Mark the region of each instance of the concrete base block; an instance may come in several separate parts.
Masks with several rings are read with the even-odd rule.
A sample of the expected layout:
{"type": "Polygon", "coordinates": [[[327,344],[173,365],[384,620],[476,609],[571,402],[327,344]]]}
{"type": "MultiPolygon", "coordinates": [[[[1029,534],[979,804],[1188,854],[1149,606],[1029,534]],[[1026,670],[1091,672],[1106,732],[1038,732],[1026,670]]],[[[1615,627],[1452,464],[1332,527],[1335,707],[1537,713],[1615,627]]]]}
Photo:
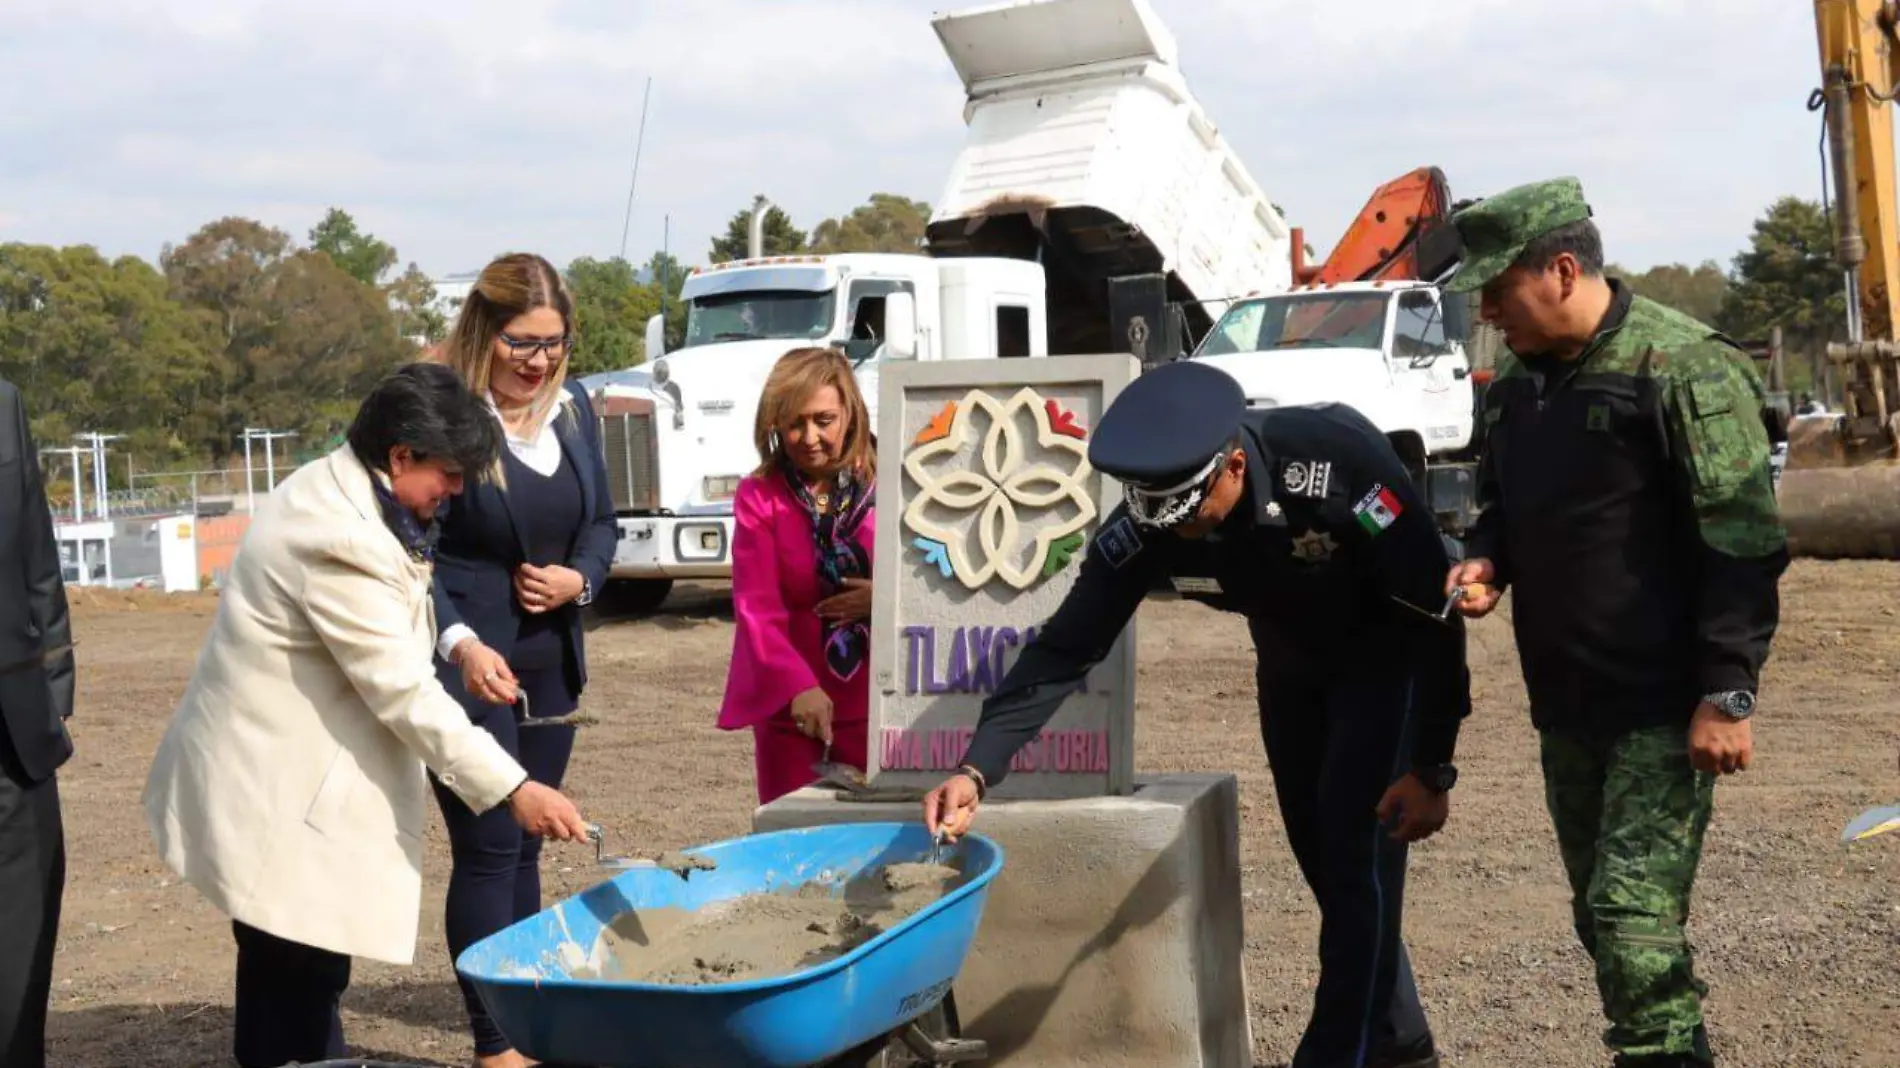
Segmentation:
{"type": "MultiPolygon", "coordinates": [[[[1251,1039],[1242,962],[1244,943],[1238,836],[1237,781],[1231,774],[1138,776],[1133,794],[1068,800],[985,802],[975,828],[1005,849],[1005,868],[992,885],[980,933],[954,989],[965,1035],[990,1043],[990,1063],[1053,1068],[1251,1068],[1251,1039]]],[[[918,820],[920,804],[836,801],[832,790],[804,790],[779,799],[755,812],[756,831],[859,821],[918,820]]]]}

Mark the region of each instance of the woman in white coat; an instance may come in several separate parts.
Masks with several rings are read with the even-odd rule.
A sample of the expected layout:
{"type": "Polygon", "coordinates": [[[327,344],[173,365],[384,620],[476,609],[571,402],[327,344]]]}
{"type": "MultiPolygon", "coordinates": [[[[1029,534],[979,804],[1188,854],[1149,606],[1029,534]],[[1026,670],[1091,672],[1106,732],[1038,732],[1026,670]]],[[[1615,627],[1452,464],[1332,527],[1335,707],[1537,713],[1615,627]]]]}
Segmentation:
{"type": "Polygon", "coordinates": [[[436,516],[464,481],[495,469],[501,443],[493,415],[448,367],[417,363],[394,372],[362,403],[343,447],[293,473],[259,506],[238,553],[189,686],[158,750],[143,797],[148,822],[164,861],[232,919],[237,948],[235,1052],[240,1068],[266,1068],[345,1057],[338,1007],[355,956],[408,965],[417,939],[429,771],[478,813],[505,804],[524,831],[562,841],[585,836],[586,826],[574,806],[556,790],[536,782],[445,692],[434,673],[431,566],[436,516]]]}

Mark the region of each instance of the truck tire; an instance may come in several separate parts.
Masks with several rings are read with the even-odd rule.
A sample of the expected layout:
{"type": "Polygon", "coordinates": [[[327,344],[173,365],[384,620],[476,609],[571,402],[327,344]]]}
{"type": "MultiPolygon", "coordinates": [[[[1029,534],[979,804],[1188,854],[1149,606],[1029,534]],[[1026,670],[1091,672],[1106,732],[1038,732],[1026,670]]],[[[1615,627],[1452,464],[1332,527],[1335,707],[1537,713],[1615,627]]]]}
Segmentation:
{"type": "Polygon", "coordinates": [[[594,603],[595,609],[605,618],[638,618],[651,615],[658,610],[672,589],[673,579],[641,579],[637,580],[609,580],[594,603]]]}

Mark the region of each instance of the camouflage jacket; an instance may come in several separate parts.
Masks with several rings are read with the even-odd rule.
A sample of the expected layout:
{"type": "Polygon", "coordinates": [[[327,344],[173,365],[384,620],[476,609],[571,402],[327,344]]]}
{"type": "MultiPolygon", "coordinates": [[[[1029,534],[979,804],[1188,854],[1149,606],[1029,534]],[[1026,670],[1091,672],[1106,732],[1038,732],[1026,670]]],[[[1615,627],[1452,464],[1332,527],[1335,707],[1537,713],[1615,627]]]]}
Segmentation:
{"type": "Polygon", "coordinates": [[[1621,729],[1685,722],[1703,693],[1755,689],[1778,619],[1778,582],[1788,557],[1775,499],[1762,386],[1747,355],[1715,330],[1613,283],[1614,302],[1590,345],[1574,361],[1506,357],[1486,395],[1482,419],[1485,437],[1479,484],[1480,517],[1467,553],[1491,558],[1513,593],[1513,619],[1535,723],[1541,728],[1588,726],[1621,729]]]}

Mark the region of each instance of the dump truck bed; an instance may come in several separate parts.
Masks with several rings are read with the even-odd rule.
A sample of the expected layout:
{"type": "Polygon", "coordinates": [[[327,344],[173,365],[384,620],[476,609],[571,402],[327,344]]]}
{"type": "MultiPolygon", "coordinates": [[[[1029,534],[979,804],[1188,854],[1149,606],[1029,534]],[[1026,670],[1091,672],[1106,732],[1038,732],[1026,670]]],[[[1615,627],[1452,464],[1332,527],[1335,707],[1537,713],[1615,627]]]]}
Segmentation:
{"type": "Polygon", "coordinates": [[[1051,352],[1089,351],[1091,341],[1058,337],[1064,310],[1074,310],[1075,330],[1103,331],[1106,279],[1164,272],[1172,301],[1216,302],[1191,311],[1203,329],[1225,309],[1224,298],[1244,293],[1282,291],[1291,285],[1291,232],[1282,217],[1192,94],[1178,66],[1175,42],[1144,0],[1044,0],[982,8],[938,17],[932,23],[966,90],[967,139],[935,204],[926,239],[932,255],[999,255],[1038,260],[1050,278],[1051,352]]]}

